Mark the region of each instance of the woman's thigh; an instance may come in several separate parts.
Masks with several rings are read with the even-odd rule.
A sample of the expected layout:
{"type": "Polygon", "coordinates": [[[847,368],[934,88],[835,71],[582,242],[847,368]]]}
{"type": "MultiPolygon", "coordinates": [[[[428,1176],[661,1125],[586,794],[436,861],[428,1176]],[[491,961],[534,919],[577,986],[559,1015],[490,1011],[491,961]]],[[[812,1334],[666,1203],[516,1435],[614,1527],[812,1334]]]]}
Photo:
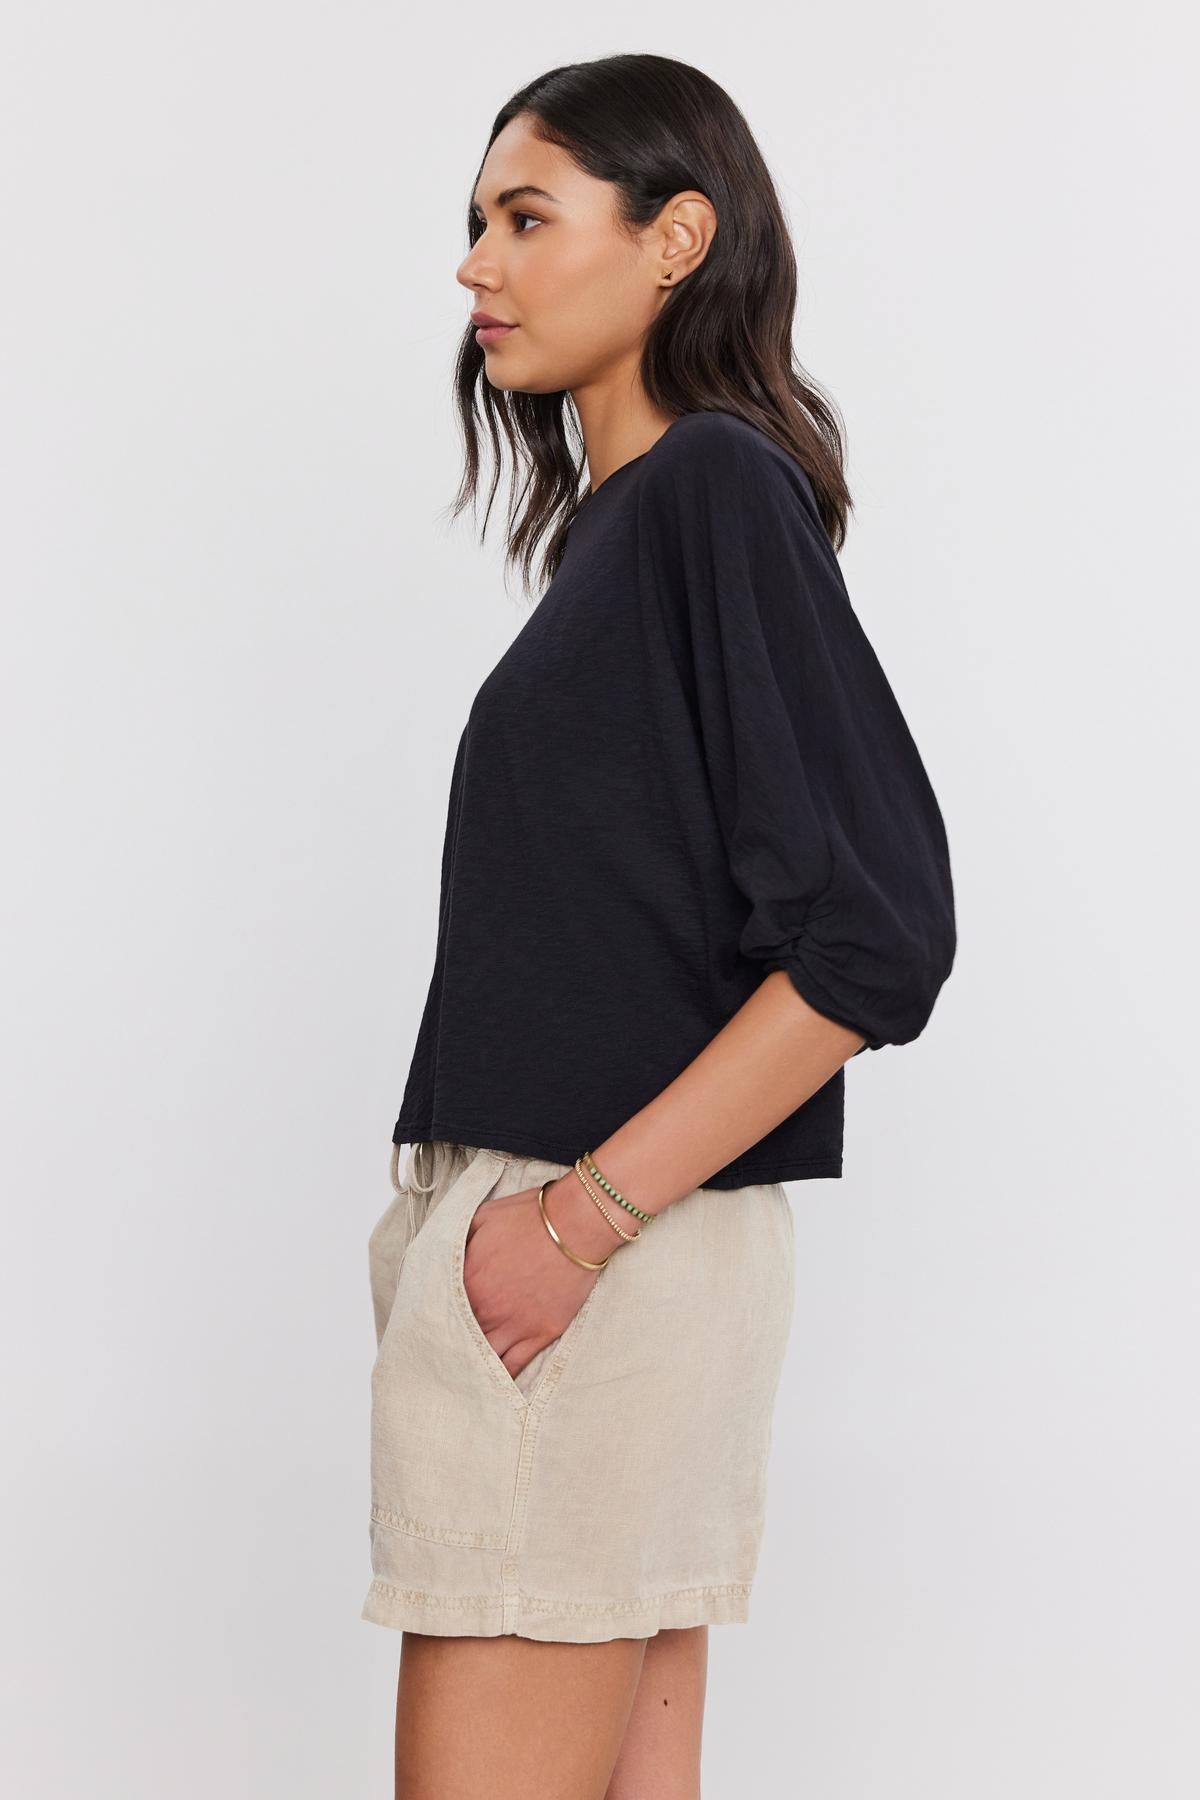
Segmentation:
{"type": "Polygon", "coordinates": [[[403,1632],[396,1713],[395,1800],[557,1800],[604,1800],[634,1705],[648,1639],[618,1638],[585,1644],[526,1639],[511,1634],[489,1637],[449,1637],[403,1632]]]}
{"type": "Polygon", "coordinates": [[[681,1629],[662,1629],[648,1640],[637,1692],[605,1800],[695,1800],[700,1794],[702,1735],[707,1682],[709,1627],[705,1625],[681,1629]]]}

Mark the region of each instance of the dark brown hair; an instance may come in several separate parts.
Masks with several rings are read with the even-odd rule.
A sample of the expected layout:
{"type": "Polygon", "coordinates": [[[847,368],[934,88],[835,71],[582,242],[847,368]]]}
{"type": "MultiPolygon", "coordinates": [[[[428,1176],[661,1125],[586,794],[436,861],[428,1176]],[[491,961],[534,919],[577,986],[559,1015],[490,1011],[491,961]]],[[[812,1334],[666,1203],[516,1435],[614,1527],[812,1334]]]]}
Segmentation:
{"type": "MultiPolygon", "coordinates": [[[[669,295],[645,336],[640,372],[645,391],[654,405],[675,417],[701,410],[735,414],[762,429],[801,463],[812,483],[834,549],[841,548],[852,503],[843,472],[843,431],[836,407],[799,365],[792,339],[797,290],[796,256],[775,184],[742,113],[718,83],[690,65],[652,54],[628,54],[561,66],[544,73],[512,96],[495,118],[487,149],[510,120],[525,114],[539,138],[563,148],[584,171],[615,186],[618,220],[634,234],[646,226],[675,192],[693,187],[713,202],[719,224],[703,260],[669,295]]],[[[465,444],[466,467],[449,515],[454,519],[476,498],[480,481],[480,413],[487,429],[495,465],[480,537],[486,534],[506,444],[512,459],[506,561],[519,563],[527,587],[537,544],[546,539],[539,575],[548,582],[561,562],[568,525],[589,490],[580,491],[584,460],[567,394],[496,390],[484,376],[485,356],[470,328],[458,353],[453,382],[465,444]],[[524,466],[524,486],[516,492],[516,473],[524,466]]],[[[472,246],[484,227],[468,203],[467,233],[472,246]]]]}

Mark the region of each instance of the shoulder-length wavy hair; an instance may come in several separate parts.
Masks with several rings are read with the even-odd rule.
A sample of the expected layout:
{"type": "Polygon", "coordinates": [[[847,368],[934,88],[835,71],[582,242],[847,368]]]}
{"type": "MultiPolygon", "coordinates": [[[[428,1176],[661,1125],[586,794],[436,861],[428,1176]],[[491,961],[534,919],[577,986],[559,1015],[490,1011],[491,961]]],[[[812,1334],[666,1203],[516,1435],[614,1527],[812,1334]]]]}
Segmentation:
{"type": "MultiPolygon", "coordinates": [[[[495,118],[487,149],[510,120],[524,114],[541,140],[561,146],[586,173],[614,185],[618,223],[633,235],[643,230],[675,192],[693,187],[708,196],[719,222],[704,260],[669,294],[645,335],[640,370],[645,392],[655,406],[675,417],[694,411],[730,412],[759,427],[796,458],[812,482],[826,529],[836,550],[842,547],[852,503],[844,475],[843,429],[837,410],[796,359],[792,336],[797,290],[796,255],[775,184],[742,113],[720,85],[692,66],[653,54],[626,54],[562,66],[544,73],[514,94],[495,118]]],[[[560,563],[570,522],[591,491],[579,491],[585,458],[568,394],[495,390],[484,376],[485,354],[469,329],[459,350],[453,383],[466,450],[462,483],[449,511],[453,519],[477,498],[480,481],[480,414],[488,432],[495,465],[480,538],[486,535],[506,445],[512,458],[506,562],[519,562],[526,587],[538,545],[546,539],[539,576],[548,583],[560,563]],[[524,468],[524,486],[517,492],[517,471],[524,468]]],[[[468,204],[467,233],[472,246],[484,227],[468,204]]]]}

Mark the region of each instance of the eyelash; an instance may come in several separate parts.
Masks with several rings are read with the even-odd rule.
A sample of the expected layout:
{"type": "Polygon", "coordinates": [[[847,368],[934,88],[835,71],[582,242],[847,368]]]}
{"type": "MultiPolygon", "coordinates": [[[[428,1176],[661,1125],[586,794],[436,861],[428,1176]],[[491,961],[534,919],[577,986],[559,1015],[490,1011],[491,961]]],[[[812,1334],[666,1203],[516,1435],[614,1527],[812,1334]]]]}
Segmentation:
{"type": "MultiPolygon", "coordinates": [[[[514,220],[530,220],[539,225],[545,223],[534,215],[519,211],[514,211],[512,215],[514,220]]],[[[476,214],[476,220],[481,228],[480,235],[486,227],[486,222],[481,215],[476,214]]],[[[514,235],[529,235],[523,231],[518,231],[514,235]]]]}

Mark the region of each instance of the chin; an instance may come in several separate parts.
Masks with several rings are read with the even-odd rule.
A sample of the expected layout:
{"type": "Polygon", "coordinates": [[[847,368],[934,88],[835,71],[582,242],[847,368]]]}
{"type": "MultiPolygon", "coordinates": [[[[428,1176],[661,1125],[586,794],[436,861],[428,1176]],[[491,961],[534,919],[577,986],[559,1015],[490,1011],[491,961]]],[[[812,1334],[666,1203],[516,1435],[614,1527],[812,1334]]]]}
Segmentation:
{"type": "Polygon", "coordinates": [[[489,362],[484,371],[485,377],[494,389],[504,392],[516,392],[536,394],[545,393],[549,394],[563,391],[559,384],[519,375],[514,375],[499,369],[493,369],[489,362]]]}

